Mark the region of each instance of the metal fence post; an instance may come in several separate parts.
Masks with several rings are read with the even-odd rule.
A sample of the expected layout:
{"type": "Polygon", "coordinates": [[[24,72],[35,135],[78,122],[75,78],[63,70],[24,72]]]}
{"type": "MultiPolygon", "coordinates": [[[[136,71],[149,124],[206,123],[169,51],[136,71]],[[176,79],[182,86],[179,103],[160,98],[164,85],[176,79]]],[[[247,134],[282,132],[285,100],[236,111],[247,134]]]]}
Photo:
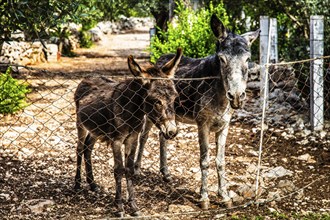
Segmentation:
{"type": "Polygon", "coordinates": [[[268,57],[267,53],[268,49],[269,31],[269,17],[267,16],[260,16],[260,27],[261,31],[260,36],[260,67],[261,65],[260,74],[260,94],[261,100],[264,98],[268,99],[268,95],[269,83],[265,81],[267,72],[265,64],[266,65],[268,57]],[[265,92],[264,90],[266,90],[266,97],[263,97],[265,92]]]}
{"type": "MultiPolygon", "coordinates": [[[[322,130],[324,122],[324,108],[323,85],[323,59],[319,59],[315,60],[312,60],[310,64],[310,87],[311,91],[310,106],[310,116],[312,128],[314,130],[322,130]]],[[[315,58],[323,56],[324,52],[324,17],[315,15],[310,17],[310,58],[315,58]]]]}

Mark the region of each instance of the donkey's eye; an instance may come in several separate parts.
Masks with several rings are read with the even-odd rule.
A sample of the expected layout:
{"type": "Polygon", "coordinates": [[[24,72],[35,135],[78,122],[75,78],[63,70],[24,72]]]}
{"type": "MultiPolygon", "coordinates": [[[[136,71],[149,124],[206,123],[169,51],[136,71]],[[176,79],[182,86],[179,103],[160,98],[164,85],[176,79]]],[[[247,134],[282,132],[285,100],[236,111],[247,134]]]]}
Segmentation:
{"type": "Polygon", "coordinates": [[[158,107],[161,106],[162,106],[162,102],[159,100],[154,100],[154,105],[158,107]]]}

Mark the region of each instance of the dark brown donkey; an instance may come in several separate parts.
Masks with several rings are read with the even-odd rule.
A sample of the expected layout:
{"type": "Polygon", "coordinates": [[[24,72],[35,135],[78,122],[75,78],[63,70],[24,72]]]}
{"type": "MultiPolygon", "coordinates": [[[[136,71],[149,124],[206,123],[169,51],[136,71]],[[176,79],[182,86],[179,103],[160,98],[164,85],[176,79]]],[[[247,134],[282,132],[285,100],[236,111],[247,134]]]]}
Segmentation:
{"type": "MultiPolygon", "coordinates": [[[[255,39],[259,36],[260,30],[239,35],[229,32],[218,18],[214,14],[211,18],[211,27],[214,34],[218,40],[215,54],[205,58],[197,59],[186,57],[182,57],[179,67],[175,75],[176,78],[197,78],[210,77],[210,79],[202,80],[180,80],[176,81],[176,86],[179,96],[175,102],[176,120],[185,123],[190,123],[197,124],[198,128],[198,139],[200,148],[201,186],[201,207],[206,210],[209,206],[208,189],[209,147],[209,136],[211,132],[215,133],[216,146],[217,150],[216,160],[216,164],[218,176],[218,193],[229,206],[231,204],[227,189],[228,183],[225,177],[225,147],[230,121],[234,109],[242,108],[246,95],[245,90],[246,90],[248,75],[248,62],[251,56],[250,50],[250,46],[255,39]]],[[[170,180],[166,159],[166,140],[163,134],[160,134],[160,168],[165,180],[170,180]]],[[[152,122],[148,121],[141,136],[139,152],[136,163],[136,173],[139,173],[143,148],[149,132],[152,126],[152,122]]],[[[156,65],[161,65],[174,57],[172,53],[160,57],[156,65]]]]}
{"type": "Polygon", "coordinates": [[[116,185],[116,195],[115,200],[118,210],[117,215],[124,216],[124,210],[122,200],[122,191],[121,182],[124,174],[127,182],[127,188],[129,195],[129,204],[133,211],[132,215],[138,215],[139,213],[135,200],[132,178],[134,171],[134,160],[136,149],[138,136],[141,131],[143,124],[145,115],[159,128],[166,138],[173,138],[177,133],[174,110],[174,100],[178,96],[173,81],[169,79],[173,77],[182,56],[182,50],[178,48],[176,56],[171,59],[159,68],[152,66],[144,68],[139,66],[134,60],[132,56],[128,57],[128,65],[132,74],[138,78],[127,80],[123,82],[115,82],[105,78],[95,78],[85,79],[79,84],[74,97],[76,105],[78,138],[77,153],[77,167],[75,179],[75,190],[80,189],[81,181],[81,169],[82,157],[84,157],[87,177],[91,190],[97,190],[98,186],[94,181],[91,159],[91,155],[93,147],[97,140],[103,141],[112,147],[114,158],[114,174],[116,185]],[[125,146],[125,165],[124,165],[121,150],[123,143],[125,146]]]}

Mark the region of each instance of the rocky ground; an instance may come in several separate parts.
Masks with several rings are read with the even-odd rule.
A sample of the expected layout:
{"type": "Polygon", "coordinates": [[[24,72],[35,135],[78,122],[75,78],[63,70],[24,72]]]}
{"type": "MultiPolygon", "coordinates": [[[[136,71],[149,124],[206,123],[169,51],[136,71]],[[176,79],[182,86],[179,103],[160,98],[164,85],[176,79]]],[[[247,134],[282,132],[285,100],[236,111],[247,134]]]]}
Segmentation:
{"type": "MultiPolygon", "coordinates": [[[[226,158],[227,177],[229,181],[230,194],[235,206],[228,210],[216,195],[217,185],[217,177],[215,169],[215,143],[211,136],[211,164],[209,173],[211,209],[203,213],[199,207],[198,196],[200,181],[199,154],[196,126],[180,124],[180,134],[170,144],[168,151],[169,166],[174,180],[170,183],[163,182],[159,172],[159,150],[156,130],[153,130],[144,153],[142,176],[137,179],[136,189],[137,201],[144,216],[152,218],[165,219],[197,218],[201,219],[222,218],[233,216],[267,216],[271,219],[278,212],[290,215],[294,213],[305,214],[310,212],[321,213],[330,213],[330,126],[327,122],[324,132],[311,132],[306,122],[307,112],[296,112],[284,104],[272,102],[267,116],[263,140],[258,193],[256,198],[255,189],[260,139],[261,110],[262,102],[251,93],[245,108],[237,112],[232,121],[227,141],[226,158]]],[[[32,92],[29,96],[30,106],[17,115],[2,117],[0,121],[0,216],[5,219],[103,219],[113,217],[114,185],[112,152],[104,145],[96,143],[93,158],[96,181],[103,187],[100,193],[89,192],[86,183],[82,191],[77,192],[72,189],[75,170],[75,156],[76,137],[73,95],[76,86],[84,76],[103,75],[108,77],[121,78],[127,73],[126,57],[132,53],[141,64],[147,61],[148,55],[145,49],[149,44],[149,34],[145,32],[108,35],[97,45],[90,49],[78,49],[74,58],[62,57],[60,62],[52,63],[45,63],[34,66],[35,70],[21,70],[19,77],[31,84],[32,92]]]]}

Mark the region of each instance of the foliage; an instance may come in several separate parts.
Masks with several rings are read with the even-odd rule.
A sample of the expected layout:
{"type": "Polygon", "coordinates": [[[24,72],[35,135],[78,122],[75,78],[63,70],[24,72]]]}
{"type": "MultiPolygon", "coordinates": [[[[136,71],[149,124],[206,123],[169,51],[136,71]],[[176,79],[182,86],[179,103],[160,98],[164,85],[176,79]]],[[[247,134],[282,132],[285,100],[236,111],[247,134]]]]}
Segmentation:
{"type": "Polygon", "coordinates": [[[6,72],[0,75],[0,113],[3,114],[12,114],[24,108],[28,105],[26,101],[26,94],[30,92],[30,90],[28,89],[26,84],[20,81],[15,79],[10,75],[11,71],[11,68],[8,68],[6,72]]]}
{"type": "Polygon", "coordinates": [[[191,57],[204,57],[215,52],[215,38],[210,28],[210,19],[212,14],[215,13],[222,21],[225,25],[229,24],[225,9],[224,9],[222,4],[218,4],[215,8],[211,3],[208,10],[203,8],[197,11],[193,11],[190,7],[185,7],[182,1],[177,3],[177,7],[176,11],[177,17],[168,26],[168,32],[160,31],[161,37],[155,36],[153,37],[150,49],[152,53],[151,61],[154,62],[163,54],[168,53],[173,53],[180,46],[183,50],[185,55],[191,57]]]}
{"type": "Polygon", "coordinates": [[[81,31],[80,33],[80,37],[79,42],[80,40],[80,46],[84,48],[90,48],[93,44],[91,33],[87,31],[81,31]]]}
{"type": "Polygon", "coordinates": [[[9,40],[10,36],[13,31],[20,30],[24,31],[27,37],[33,39],[38,38],[42,38],[49,35],[48,31],[53,28],[62,23],[75,20],[72,15],[77,11],[79,4],[76,2],[72,2],[68,0],[47,1],[45,0],[36,1],[20,0],[4,1],[0,6],[0,36],[3,36],[2,40],[9,40]]]}
{"type": "Polygon", "coordinates": [[[307,212],[303,214],[301,213],[286,213],[274,211],[270,212],[271,211],[267,211],[263,213],[261,213],[258,215],[248,214],[244,214],[234,215],[227,219],[234,220],[256,220],[267,219],[286,220],[292,219],[311,220],[330,220],[330,215],[329,213],[325,213],[307,212]]]}
{"type": "Polygon", "coordinates": [[[19,0],[13,0],[9,1],[6,1],[0,5],[0,47],[1,49],[2,41],[11,40],[11,33],[17,30],[23,31],[27,39],[27,40],[40,39],[44,39],[53,36],[59,37],[60,41],[62,41],[68,38],[67,31],[67,25],[71,22],[82,25],[82,30],[85,31],[93,27],[100,20],[103,15],[101,11],[96,6],[97,0],[93,0],[89,1],[85,0],[77,0],[73,1],[65,0],[41,0],[37,1],[19,0]]]}
{"type": "Polygon", "coordinates": [[[106,20],[115,20],[120,16],[118,15],[123,15],[127,17],[131,16],[140,17],[146,17],[151,15],[153,11],[159,11],[163,10],[168,7],[168,1],[150,0],[110,0],[108,1],[98,1],[97,3],[97,7],[101,10],[102,10],[104,14],[103,19],[106,20]]]}
{"type": "Polygon", "coordinates": [[[103,16],[103,11],[101,10],[97,7],[97,3],[101,1],[95,0],[80,0],[80,3],[77,9],[76,17],[79,17],[79,22],[82,26],[82,31],[86,31],[89,30],[94,27],[97,23],[97,22],[101,20],[103,16]]]}

